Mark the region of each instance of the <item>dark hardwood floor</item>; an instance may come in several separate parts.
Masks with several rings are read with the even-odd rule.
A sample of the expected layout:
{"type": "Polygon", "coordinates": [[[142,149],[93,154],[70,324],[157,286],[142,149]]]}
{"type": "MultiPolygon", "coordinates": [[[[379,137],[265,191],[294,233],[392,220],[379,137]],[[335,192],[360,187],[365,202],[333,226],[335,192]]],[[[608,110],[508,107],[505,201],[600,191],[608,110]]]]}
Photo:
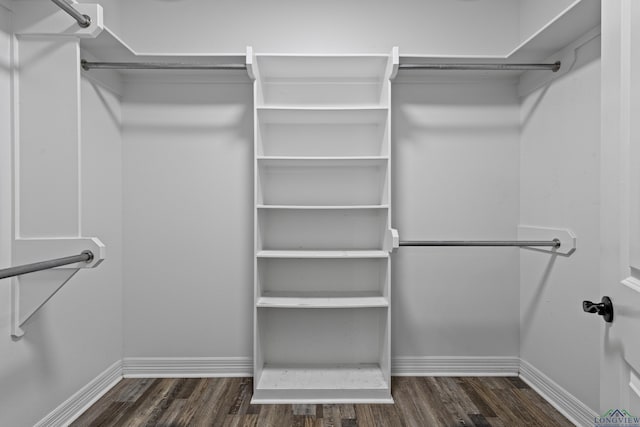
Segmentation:
{"type": "Polygon", "coordinates": [[[484,377],[393,377],[392,390],[395,405],[369,404],[345,405],[251,405],[252,378],[158,379],[124,379],[119,383],[75,421],[71,426],[163,426],[167,427],[198,426],[273,426],[328,427],[379,426],[383,427],[406,426],[449,427],[457,426],[498,427],[531,426],[548,427],[573,425],[519,378],[484,377]]]}

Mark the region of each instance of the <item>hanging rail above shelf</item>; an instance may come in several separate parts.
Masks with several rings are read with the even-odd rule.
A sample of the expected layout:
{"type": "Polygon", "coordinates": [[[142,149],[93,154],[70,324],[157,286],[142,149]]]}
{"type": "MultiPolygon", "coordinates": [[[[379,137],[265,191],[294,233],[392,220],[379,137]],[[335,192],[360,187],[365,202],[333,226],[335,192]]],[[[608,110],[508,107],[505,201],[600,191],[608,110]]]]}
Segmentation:
{"type": "Polygon", "coordinates": [[[402,70],[486,70],[509,71],[538,70],[548,70],[554,72],[560,71],[561,63],[562,62],[558,61],[554,63],[540,64],[513,64],[469,63],[433,63],[415,64],[403,63],[399,64],[399,69],[402,70]]]}
{"type": "MultiPolygon", "coordinates": [[[[98,62],[81,60],[81,66],[84,70],[99,69],[162,70],[247,70],[246,64],[214,64],[180,63],[146,62],[98,62]]],[[[561,65],[560,61],[554,63],[544,64],[469,64],[462,63],[399,64],[399,68],[403,70],[491,70],[504,71],[545,70],[556,72],[560,69],[561,65]]]]}
{"type": "Polygon", "coordinates": [[[400,241],[399,246],[441,247],[467,246],[478,247],[502,247],[507,246],[514,247],[544,247],[561,248],[561,241],[558,239],[554,239],[550,241],[400,241]]]}
{"type": "Polygon", "coordinates": [[[142,70],[247,70],[246,64],[201,64],[179,63],[144,62],[94,62],[83,60],[81,60],[81,67],[86,71],[93,69],[119,69],[142,70]]]}
{"type": "Polygon", "coordinates": [[[85,14],[81,13],[73,7],[67,1],[63,0],[50,0],[65,12],[75,19],[80,27],[85,28],[89,27],[91,24],[91,17],[85,14]]]}
{"type": "Polygon", "coordinates": [[[60,258],[18,266],[6,268],[0,270],[0,279],[2,279],[20,275],[54,268],[80,262],[85,262],[89,263],[93,261],[94,255],[91,251],[87,250],[78,255],[60,258]]]}

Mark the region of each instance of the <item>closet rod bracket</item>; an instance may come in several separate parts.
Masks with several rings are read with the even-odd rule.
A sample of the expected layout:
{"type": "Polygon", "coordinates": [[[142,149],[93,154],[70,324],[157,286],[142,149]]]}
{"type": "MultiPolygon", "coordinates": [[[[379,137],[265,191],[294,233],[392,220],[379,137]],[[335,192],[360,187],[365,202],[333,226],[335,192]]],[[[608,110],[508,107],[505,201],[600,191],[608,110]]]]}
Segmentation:
{"type": "Polygon", "coordinates": [[[32,238],[25,239],[19,238],[14,241],[12,258],[14,264],[26,264],[17,266],[12,273],[18,273],[11,278],[12,296],[11,327],[11,336],[18,338],[25,334],[22,328],[27,321],[37,312],[81,269],[93,268],[99,265],[106,257],[106,246],[97,238],[81,237],[79,238],[32,238]],[[50,259],[55,256],[73,254],[80,254],[62,258],[50,259]]]}
{"type": "Polygon", "coordinates": [[[89,15],[81,13],[81,12],[74,8],[71,4],[64,0],[50,0],[55,4],[61,9],[77,21],[78,25],[82,28],[88,28],[91,24],[91,18],[89,15]]]}

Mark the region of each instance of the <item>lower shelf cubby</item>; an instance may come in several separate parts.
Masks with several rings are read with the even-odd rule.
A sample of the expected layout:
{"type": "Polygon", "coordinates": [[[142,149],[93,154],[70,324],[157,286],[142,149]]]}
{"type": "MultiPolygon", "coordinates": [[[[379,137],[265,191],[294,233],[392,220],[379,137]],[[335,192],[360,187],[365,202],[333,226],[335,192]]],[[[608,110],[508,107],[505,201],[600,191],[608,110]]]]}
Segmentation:
{"type": "Polygon", "coordinates": [[[275,365],[265,365],[257,382],[253,397],[252,403],[289,403],[295,401],[302,403],[392,403],[388,380],[379,364],[352,364],[350,365],[303,365],[297,366],[275,365]]]}
{"type": "Polygon", "coordinates": [[[319,307],[344,306],[349,307],[388,306],[389,259],[385,258],[315,258],[303,259],[281,258],[259,258],[257,262],[257,275],[258,305],[270,306],[279,305],[293,307],[297,304],[319,307]]]}
{"type": "Polygon", "coordinates": [[[382,249],[387,228],[388,209],[374,209],[290,210],[262,209],[258,211],[257,220],[258,244],[261,249],[272,250],[294,249],[299,250],[315,249],[320,250],[361,250],[374,249],[382,249]]]}
{"type": "Polygon", "coordinates": [[[283,402],[367,402],[376,403],[390,402],[389,329],[389,307],[347,308],[256,308],[257,332],[255,346],[255,368],[254,403],[283,402]]]}
{"type": "Polygon", "coordinates": [[[389,203],[388,172],[388,158],[346,160],[342,159],[318,160],[304,159],[295,160],[275,159],[258,160],[257,203],[265,205],[288,205],[341,206],[380,205],[389,203]]]}
{"type": "Polygon", "coordinates": [[[389,156],[389,151],[386,143],[389,131],[387,122],[388,116],[388,108],[369,108],[365,109],[258,109],[256,133],[257,141],[257,155],[266,156],[389,156]]]}

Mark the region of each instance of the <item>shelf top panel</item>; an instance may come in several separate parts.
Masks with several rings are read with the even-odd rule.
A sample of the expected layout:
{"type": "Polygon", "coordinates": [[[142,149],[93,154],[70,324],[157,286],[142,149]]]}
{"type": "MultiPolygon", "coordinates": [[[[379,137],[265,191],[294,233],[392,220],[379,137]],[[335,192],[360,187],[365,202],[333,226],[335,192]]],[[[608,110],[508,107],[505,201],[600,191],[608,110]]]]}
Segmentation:
{"type": "Polygon", "coordinates": [[[600,1],[594,0],[582,0],[573,3],[563,12],[538,31],[522,42],[507,55],[510,62],[535,62],[542,61],[559,51],[590,30],[598,26],[601,20],[600,1]]]}
{"type": "Polygon", "coordinates": [[[166,52],[158,53],[149,53],[137,52],[106,26],[103,31],[95,38],[81,38],[80,43],[81,49],[88,51],[95,57],[95,60],[102,62],[165,62],[196,63],[219,64],[231,63],[238,64],[245,64],[246,60],[246,53],[175,53],[166,52]]]}
{"type": "MultiPolygon", "coordinates": [[[[511,51],[489,55],[457,54],[441,54],[403,53],[400,57],[400,64],[407,63],[421,64],[438,63],[492,63],[501,64],[553,62],[562,58],[548,59],[553,55],[561,50],[580,37],[600,24],[600,1],[594,0],[580,0],[573,3],[536,32],[516,45],[511,51]]],[[[446,76],[450,77],[482,77],[504,78],[517,77],[525,71],[456,71],[418,70],[407,71],[401,69],[398,78],[402,81],[409,80],[408,76],[437,78],[446,76]]]]}
{"type": "Polygon", "coordinates": [[[298,80],[302,78],[311,79],[345,79],[382,80],[385,75],[390,55],[260,55],[256,55],[256,61],[262,81],[294,79],[298,80]]]}
{"type": "MultiPolygon", "coordinates": [[[[111,30],[106,26],[103,31],[95,38],[84,38],[80,39],[81,58],[91,62],[163,63],[176,63],[190,65],[205,65],[246,64],[246,53],[230,53],[226,54],[216,53],[173,53],[169,52],[155,53],[145,53],[136,51],[128,45],[111,30]]],[[[243,70],[170,70],[166,69],[160,70],[147,69],[143,70],[118,69],[105,72],[114,72],[125,77],[134,79],[141,76],[165,77],[178,78],[182,80],[200,80],[205,76],[207,80],[218,81],[227,81],[250,82],[247,72],[243,70]]],[[[104,73],[104,70],[91,69],[85,73],[104,73]]]]}

